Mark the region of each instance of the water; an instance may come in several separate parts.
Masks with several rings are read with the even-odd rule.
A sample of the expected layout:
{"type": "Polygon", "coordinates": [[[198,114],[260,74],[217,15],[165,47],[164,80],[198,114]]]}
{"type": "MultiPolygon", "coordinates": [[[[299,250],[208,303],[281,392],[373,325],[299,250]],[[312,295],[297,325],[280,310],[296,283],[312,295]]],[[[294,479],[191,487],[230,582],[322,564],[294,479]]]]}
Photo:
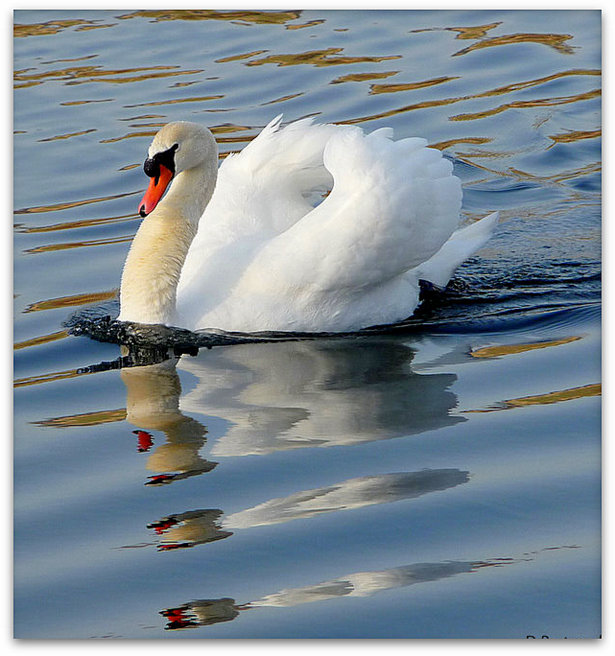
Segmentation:
{"type": "Polygon", "coordinates": [[[15,177],[14,320],[15,356],[15,634],[20,637],[241,638],[461,638],[597,638],[600,627],[600,125],[600,15],[597,11],[332,12],[93,11],[76,10],[16,12],[14,118],[15,177]],[[162,361],[143,353],[129,362],[116,344],[68,335],[65,323],[72,316],[115,315],[120,271],[138,221],[135,211],[145,183],[141,167],[149,141],[160,125],[179,118],[202,122],[216,133],[222,155],[240,149],[280,111],[289,120],[312,115],[323,121],[357,123],[369,131],[390,124],[398,137],[421,135],[451,158],[464,186],[464,219],[473,219],[499,209],[502,222],[490,244],[459,270],[449,290],[431,299],[405,326],[382,334],[222,346],[162,361]]]}

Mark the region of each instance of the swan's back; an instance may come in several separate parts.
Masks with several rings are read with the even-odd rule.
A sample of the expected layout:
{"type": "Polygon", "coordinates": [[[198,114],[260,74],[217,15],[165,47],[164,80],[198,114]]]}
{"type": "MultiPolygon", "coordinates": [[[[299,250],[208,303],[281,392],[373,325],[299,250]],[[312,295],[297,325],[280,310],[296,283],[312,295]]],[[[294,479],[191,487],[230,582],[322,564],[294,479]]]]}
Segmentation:
{"type": "Polygon", "coordinates": [[[391,128],[384,128],[367,135],[357,126],[315,125],[308,119],[281,128],[277,118],[239,154],[228,156],[220,168],[217,186],[200,222],[198,233],[189,251],[178,288],[178,313],[183,326],[193,329],[331,331],[355,330],[368,325],[394,322],[410,315],[418,302],[418,279],[413,270],[436,254],[458,226],[461,203],[461,181],[452,174],[452,164],[420,137],[393,141],[391,128]],[[332,184],[330,194],[314,208],[309,201],[332,184]]]}

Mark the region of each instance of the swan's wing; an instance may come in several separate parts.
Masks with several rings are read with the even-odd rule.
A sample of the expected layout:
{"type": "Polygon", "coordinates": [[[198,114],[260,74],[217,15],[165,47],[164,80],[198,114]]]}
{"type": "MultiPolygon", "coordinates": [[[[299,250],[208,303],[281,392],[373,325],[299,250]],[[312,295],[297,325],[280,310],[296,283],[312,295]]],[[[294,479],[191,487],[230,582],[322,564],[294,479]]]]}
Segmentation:
{"type": "Polygon", "coordinates": [[[239,153],[227,156],[220,167],[214,193],[200,221],[197,233],[191,245],[183,267],[178,287],[178,306],[180,313],[189,315],[195,312],[194,304],[212,306],[225,296],[263,243],[285,230],[314,208],[309,195],[321,188],[330,188],[333,179],[323,164],[323,155],[326,143],[339,127],[331,125],[316,125],[309,119],[300,120],[281,128],[281,114],[268,124],[257,137],[239,153]]]}
{"type": "Polygon", "coordinates": [[[246,279],[262,287],[269,280],[285,280],[288,286],[310,286],[316,291],[363,290],[390,280],[425,262],[439,250],[458,226],[461,203],[461,187],[459,179],[452,175],[452,164],[437,150],[428,148],[426,140],[415,137],[392,142],[388,130],[379,130],[367,136],[357,127],[338,126],[327,142],[324,151],[324,165],[334,178],[334,186],[329,196],[317,207],[266,245],[246,272],[246,279]]]}
{"type": "Polygon", "coordinates": [[[439,287],[444,288],[452,276],[456,268],[483,246],[490,238],[498,221],[498,212],[495,212],[476,222],[454,232],[450,238],[435,255],[425,262],[417,267],[416,272],[418,278],[428,281],[439,287]]]}
{"type": "Polygon", "coordinates": [[[323,164],[323,153],[327,142],[338,126],[314,124],[311,118],[300,120],[281,128],[281,114],[266,126],[259,135],[239,153],[227,156],[220,168],[214,194],[201,219],[199,231],[206,234],[215,226],[223,224],[227,233],[232,232],[239,236],[264,234],[270,237],[286,229],[312,209],[308,196],[315,190],[331,187],[332,177],[323,164]]]}

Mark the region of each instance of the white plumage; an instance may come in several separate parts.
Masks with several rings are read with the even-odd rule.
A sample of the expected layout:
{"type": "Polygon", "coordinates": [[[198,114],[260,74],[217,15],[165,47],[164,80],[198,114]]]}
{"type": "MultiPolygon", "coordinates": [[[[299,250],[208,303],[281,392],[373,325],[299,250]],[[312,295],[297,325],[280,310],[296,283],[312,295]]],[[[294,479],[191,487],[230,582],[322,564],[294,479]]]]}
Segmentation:
{"type": "MultiPolygon", "coordinates": [[[[452,173],[452,164],[420,137],[394,141],[390,127],[366,134],[357,126],[317,125],[307,118],[282,127],[278,116],[239,154],[229,155],[220,166],[213,194],[203,212],[181,268],[174,301],[163,305],[154,321],[191,329],[220,329],[230,331],[353,331],[370,325],[393,323],[411,315],[418,303],[420,277],[443,287],[458,266],[488,239],[497,220],[497,213],[457,232],[462,195],[460,181],[452,173]]],[[[160,152],[178,142],[175,176],[170,192],[143,224],[140,231],[157,215],[179,214],[172,231],[194,230],[194,225],[177,211],[177,200],[169,201],[184,174],[181,167],[182,145],[173,126],[181,125],[184,132],[189,123],[167,124],[153,140],[160,152]]],[[[142,321],[139,310],[122,301],[121,320],[142,321]]],[[[131,275],[125,270],[121,288],[131,287],[131,275]]],[[[174,235],[169,234],[169,249],[173,250],[174,235]]],[[[139,285],[146,285],[147,271],[139,285]]],[[[149,157],[157,153],[153,144],[149,157]]]]}

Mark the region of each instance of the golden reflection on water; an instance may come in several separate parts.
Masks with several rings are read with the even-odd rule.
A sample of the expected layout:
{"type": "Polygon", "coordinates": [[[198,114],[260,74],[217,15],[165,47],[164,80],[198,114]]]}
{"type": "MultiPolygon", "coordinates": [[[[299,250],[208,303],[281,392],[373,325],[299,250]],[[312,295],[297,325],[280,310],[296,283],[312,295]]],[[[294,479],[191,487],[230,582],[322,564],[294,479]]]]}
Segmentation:
{"type": "Polygon", "coordinates": [[[160,119],[165,119],[165,114],[141,114],[139,115],[133,116],[125,118],[118,119],[123,122],[160,119]]]}
{"type": "Polygon", "coordinates": [[[127,413],[125,408],[120,409],[96,411],[47,419],[34,422],[37,425],[56,428],[81,427],[100,425],[102,424],[125,421],[127,413]]]}
{"type": "Polygon", "coordinates": [[[135,128],[141,128],[139,129],[148,128],[160,129],[165,123],[164,119],[163,121],[159,121],[148,123],[136,124],[132,124],[128,127],[135,128]]]}
{"type": "Polygon", "coordinates": [[[478,39],[486,36],[487,32],[497,27],[502,24],[501,21],[485,25],[466,27],[457,27],[445,28],[450,31],[457,32],[456,39],[478,39]]]}
{"type": "MultiPolygon", "coordinates": [[[[482,149],[475,149],[471,152],[457,151],[455,156],[461,161],[468,163],[473,162],[475,158],[482,159],[486,158],[495,159],[501,159],[509,157],[513,153],[502,151],[489,151],[482,149]]],[[[476,181],[470,184],[475,184],[478,182],[476,181]]]]}
{"type": "Polygon", "coordinates": [[[44,23],[32,24],[15,24],[13,32],[15,38],[20,38],[32,36],[53,35],[58,33],[66,29],[74,27],[78,29],[86,27],[92,28],[97,27],[112,27],[114,24],[101,24],[100,21],[91,21],[83,19],[56,19],[44,23]]]}
{"type": "Polygon", "coordinates": [[[376,79],[384,79],[398,74],[401,71],[386,71],[384,72],[354,73],[341,76],[331,81],[330,84],[335,84],[349,82],[361,82],[376,79]]]}
{"type": "Polygon", "coordinates": [[[25,233],[39,233],[69,230],[86,227],[90,227],[115,223],[122,223],[135,220],[140,220],[140,217],[134,214],[111,217],[106,217],[94,219],[81,219],[76,221],[66,222],[41,226],[29,227],[23,224],[15,224],[15,228],[16,232],[25,233]]]}
{"type": "Polygon", "coordinates": [[[117,84],[138,82],[151,79],[202,73],[202,69],[193,69],[181,70],[179,66],[174,65],[115,69],[105,69],[101,66],[74,66],[61,69],[32,73],[30,69],[17,70],[14,74],[15,88],[40,84],[46,81],[65,80],[67,85],[71,85],[94,82],[101,82],[117,84]]]}
{"type": "Polygon", "coordinates": [[[440,150],[445,150],[445,149],[456,145],[465,143],[479,145],[491,142],[493,138],[483,137],[462,137],[439,142],[434,144],[430,144],[429,148],[434,148],[440,150]]]}
{"type": "Polygon", "coordinates": [[[32,347],[66,338],[69,334],[67,330],[62,330],[49,334],[33,338],[20,342],[15,343],[13,347],[16,350],[32,347]]]}
{"type": "Polygon", "coordinates": [[[127,192],[103,197],[74,201],[65,202],[49,205],[28,207],[15,210],[14,214],[18,215],[51,212],[70,209],[77,207],[113,200],[119,199],[134,195],[141,192],[127,192]]]}
{"type": "Polygon", "coordinates": [[[460,79],[460,76],[444,76],[419,82],[403,84],[371,84],[369,94],[372,95],[383,93],[390,93],[420,89],[444,83],[453,80],[460,79]]]}
{"type": "Polygon", "coordinates": [[[82,294],[70,295],[46,300],[38,301],[29,305],[23,312],[26,313],[46,310],[79,306],[101,302],[115,298],[119,290],[115,289],[114,290],[102,292],[91,292],[82,294]]]}
{"type": "MultiPolygon", "coordinates": [[[[103,78],[100,81],[108,83],[119,84],[137,82],[159,78],[165,78],[177,76],[198,74],[203,71],[200,69],[193,69],[189,70],[183,70],[152,73],[136,76],[129,77],[103,78]]],[[[79,82],[71,82],[68,84],[74,84],[86,82],[98,81],[94,79],[89,79],[87,80],[83,80],[79,82]]]]}
{"type": "Polygon", "coordinates": [[[487,32],[499,26],[503,22],[495,22],[491,24],[467,27],[425,28],[410,31],[416,33],[435,31],[448,31],[457,32],[456,39],[470,39],[477,40],[477,42],[453,54],[452,56],[461,56],[479,49],[525,43],[533,43],[550,47],[562,54],[573,54],[575,48],[566,43],[574,37],[569,34],[539,33],[518,33],[491,37],[487,37],[487,32]]]}
{"type": "Polygon", "coordinates": [[[229,133],[245,131],[252,130],[253,127],[228,123],[215,126],[209,128],[211,132],[215,135],[229,133]]]}
{"type": "Polygon", "coordinates": [[[515,101],[508,102],[491,109],[479,112],[460,114],[454,116],[450,116],[449,120],[453,121],[476,120],[496,115],[509,109],[521,109],[548,106],[562,105],[590,99],[601,95],[601,89],[595,89],[587,92],[570,96],[537,99],[533,100],[515,101]]]}
{"type": "Polygon", "coordinates": [[[199,102],[203,102],[222,99],[226,96],[223,95],[208,95],[208,96],[168,99],[160,101],[154,101],[143,103],[125,105],[126,108],[131,108],[155,106],[171,105],[176,104],[199,102]]]}
{"type": "Polygon", "coordinates": [[[376,63],[389,60],[397,59],[401,59],[402,55],[377,56],[373,57],[367,56],[345,56],[338,54],[344,51],[342,47],[332,47],[322,50],[309,51],[295,54],[277,54],[271,55],[258,59],[246,62],[245,66],[256,66],[266,64],[275,64],[279,66],[286,66],[308,64],[317,67],[363,63],[376,63]]]}
{"type": "Polygon", "coordinates": [[[418,33],[436,31],[448,31],[457,32],[456,39],[479,39],[486,36],[487,32],[497,27],[503,23],[501,22],[495,22],[490,24],[466,27],[429,28],[423,28],[412,30],[411,33],[418,33]]]}
{"type": "MultiPolygon", "coordinates": [[[[159,124],[161,125],[156,127],[152,130],[141,130],[128,133],[121,136],[116,137],[112,137],[100,140],[100,143],[114,143],[128,139],[133,138],[143,138],[147,137],[152,138],[163,124],[159,124]]],[[[131,165],[130,168],[134,168],[140,165],[131,165]]]]}
{"type": "Polygon", "coordinates": [[[41,62],[43,65],[47,65],[61,63],[71,62],[84,61],[97,58],[100,56],[97,54],[90,55],[86,55],[81,57],[67,58],[48,60],[41,62]]]}
{"type": "Polygon", "coordinates": [[[184,20],[189,21],[208,20],[238,21],[259,24],[284,24],[300,17],[302,11],[252,11],[248,10],[238,11],[201,10],[195,9],[191,10],[140,10],[118,16],[118,19],[149,18],[155,21],[184,20]]]}
{"type": "Polygon", "coordinates": [[[90,100],[70,101],[59,102],[59,106],[77,106],[89,104],[100,103],[112,102],[115,100],[112,98],[105,99],[94,99],[90,100]]]}
{"type": "Polygon", "coordinates": [[[530,406],[541,405],[548,405],[566,401],[589,397],[601,396],[601,383],[596,383],[562,390],[549,392],[544,394],[528,396],[505,400],[490,408],[463,411],[470,413],[484,413],[530,406]]]}
{"type": "Polygon", "coordinates": [[[81,131],[70,133],[63,134],[37,140],[39,142],[48,142],[67,139],[78,136],[82,136],[89,133],[96,132],[97,130],[93,128],[89,128],[91,129],[86,129],[81,131]]]}
{"type": "MultiPolygon", "coordinates": [[[[170,88],[182,88],[186,87],[191,86],[200,82],[200,80],[191,80],[193,81],[175,82],[174,84],[170,85],[170,88]]],[[[209,80],[216,79],[220,79],[218,78],[206,78],[209,80]]]]}
{"type": "Polygon", "coordinates": [[[550,75],[530,80],[506,85],[477,95],[472,97],[479,97],[500,95],[533,87],[549,82],[571,76],[601,76],[601,70],[597,69],[568,69],[550,75]]]}
{"type": "MultiPolygon", "coordinates": [[[[300,17],[301,11],[227,11],[205,10],[173,10],[169,11],[155,10],[150,11],[141,10],[115,17],[120,20],[136,18],[148,18],[154,21],[183,20],[189,21],[200,20],[213,20],[236,21],[259,24],[284,24],[300,17]]],[[[19,38],[34,36],[54,35],[67,29],[74,28],[78,31],[112,27],[117,23],[104,23],[99,20],[71,19],[57,19],[41,23],[29,24],[15,24],[13,29],[14,37],[19,38]]],[[[312,20],[311,25],[318,23],[312,20]]]]}
{"type": "Polygon", "coordinates": [[[290,30],[295,30],[302,29],[308,27],[312,27],[326,22],[324,19],[315,19],[302,24],[290,25],[285,25],[285,29],[290,30]]]}
{"type": "Polygon", "coordinates": [[[505,355],[517,354],[539,349],[566,344],[582,339],[582,336],[571,336],[571,337],[554,340],[530,343],[526,344],[518,344],[483,347],[469,351],[471,356],[477,358],[484,358],[499,357],[505,355]]]}
{"type": "Polygon", "coordinates": [[[467,97],[459,97],[461,98],[443,99],[439,100],[425,101],[373,114],[349,119],[341,122],[345,124],[356,124],[390,117],[411,111],[452,104],[459,101],[467,99],[467,97]]]}
{"type": "Polygon", "coordinates": [[[601,128],[596,130],[584,131],[568,131],[564,133],[556,135],[549,135],[549,138],[555,142],[549,148],[558,143],[569,143],[585,139],[600,138],[601,136],[601,128]]]}
{"type": "Polygon", "coordinates": [[[469,46],[453,54],[453,56],[460,56],[479,49],[522,43],[534,43],[548,46],[563,54],[573,54],[574,48],[565,43],[574,37],[572,35],[564,34],[551,34],[537,33],[538,34],[525,33],[513,34],[487,38],[469,46]]]}
{"type": "Polygon", "coordinates": [[[257,50],[245,53],[238,54],[225,57],[214,60],[215,63],[226,63],[231,62],[238,61],[251,58],[259,55],[268,52],[268,50],[265,49],[261,50],[257,50]]]}
{"type": "Polygon", "coordinates": [[[110,238],[98,239],[45,245],[24,250],[23,253],[28,254],[35,254],[87,247],[95,246],[108,245],[123,243],[128,243],[132,241],[134,235],[132,235],[110,238]]]}
{"type": "Polygon", "coordinates": [[[261,106],[265,106],[282,102],[305,95],[305,92],[298,92],[298,93],[286,95],[266,102],[261,103],[261,106]]]}

